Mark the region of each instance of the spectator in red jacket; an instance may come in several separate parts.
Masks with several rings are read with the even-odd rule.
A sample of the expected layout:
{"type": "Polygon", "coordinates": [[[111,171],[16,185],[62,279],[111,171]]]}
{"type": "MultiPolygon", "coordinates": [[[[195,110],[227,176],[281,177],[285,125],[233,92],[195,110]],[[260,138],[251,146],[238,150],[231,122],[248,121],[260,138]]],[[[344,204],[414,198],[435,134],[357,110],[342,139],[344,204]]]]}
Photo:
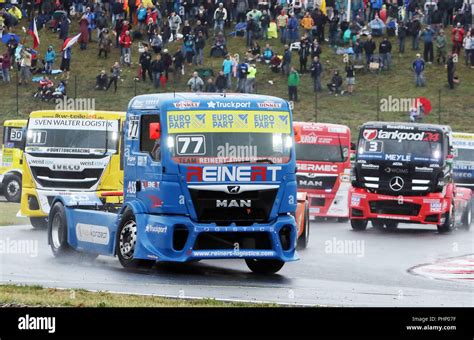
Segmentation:
{"type": "Polygon", "coordinates": [[[453,44],[452,53],[456,53],[459,56],[462,46],[465,32],[461,25],[462,24],[458,22],[455,28],[452,29],[452,36],[451,36],[453,44]]]}
{"type": "Polygon", "coordinates": [[[125,64],[128,66],[132,65],[131,64],[131,49],[132,41],[129,30],[124,30],[119,39],[119,43],[121,47],[121,64],[125,64]]]}

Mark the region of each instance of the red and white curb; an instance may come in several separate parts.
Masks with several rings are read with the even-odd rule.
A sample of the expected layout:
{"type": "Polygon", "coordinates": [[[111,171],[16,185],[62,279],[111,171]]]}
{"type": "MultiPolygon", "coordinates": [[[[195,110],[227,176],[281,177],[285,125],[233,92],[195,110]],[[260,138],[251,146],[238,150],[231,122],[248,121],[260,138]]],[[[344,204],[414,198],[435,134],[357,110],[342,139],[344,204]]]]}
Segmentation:
{"type": "Polygon", "coordinates": [[[461,281],[474,283],[474,255],[468,255],[464,256],[440,260],[434,263],[417,266],[408,271],[414,274],[437,279],[456,281],[461,281]]]}

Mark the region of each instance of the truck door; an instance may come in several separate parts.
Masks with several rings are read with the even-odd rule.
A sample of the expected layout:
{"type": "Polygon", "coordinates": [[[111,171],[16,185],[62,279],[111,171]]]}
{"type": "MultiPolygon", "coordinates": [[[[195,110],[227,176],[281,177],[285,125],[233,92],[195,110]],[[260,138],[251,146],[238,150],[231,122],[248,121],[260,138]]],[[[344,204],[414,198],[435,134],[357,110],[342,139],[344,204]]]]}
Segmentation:
{"type": "Polygon", "coordinates": [[[148,207],[150,212],[159,212],[163,205],[162,196],[160,190],[160,185],[162,178],[161,145],[160,126],[159,128],[160,118],[159,114],[147,114],[141,116],[140,133],[140,151],[137,157],[137,198],[143,202],[148,207]]]}

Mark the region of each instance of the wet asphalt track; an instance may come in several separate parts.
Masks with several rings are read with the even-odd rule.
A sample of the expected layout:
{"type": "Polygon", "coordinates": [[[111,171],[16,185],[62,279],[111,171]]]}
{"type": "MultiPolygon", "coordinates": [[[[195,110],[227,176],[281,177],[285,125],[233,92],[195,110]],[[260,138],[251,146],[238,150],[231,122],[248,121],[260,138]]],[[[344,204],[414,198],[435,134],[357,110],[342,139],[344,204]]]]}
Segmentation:
{"type": "Polygon", "coordinates": [[[301,261],[286,264],[278,274],[266,277],[253,274],[248,270],[243,260],[221,260],[184,264],[160,264],[149,270],[127,271],[122,268],[116,258],[101,256],[92,261],[80,260],[73,261],[54,258],[47,244],[45,231],[35,230],[28,226],[0,227],[0,241],[11,246],[0,254],[0,283],[37,284],[47,287],[72,288],[142,294],[149,294],[178,297],[202,297],[229,300],[262,301],[310,305],[351,306],[474,306],[474,280],[439,280],[409,273],[410,268],[440,260],[474,253],[474,231],[459,230],[449,235],[439,235],[434,228],[415,225],[401,225],[400,229],[393,232],[381,231],[370,228],[365,232],[353,232],[348,223],[325,222],[312,222],[309,248],[300,252],[301,261]],[[37,254],[16,254],[11,245],[19,240],[37,241],[37,254]]]}

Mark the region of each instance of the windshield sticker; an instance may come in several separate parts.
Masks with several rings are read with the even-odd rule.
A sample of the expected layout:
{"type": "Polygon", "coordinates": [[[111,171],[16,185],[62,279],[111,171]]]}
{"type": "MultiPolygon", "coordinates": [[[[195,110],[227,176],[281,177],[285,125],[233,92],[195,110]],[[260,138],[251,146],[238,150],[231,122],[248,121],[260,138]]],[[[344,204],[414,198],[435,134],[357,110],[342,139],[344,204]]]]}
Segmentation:
{"type": "Polygon", "coordinates": [[[72,118],[68,119],[62,118],[31,118],[28,127],[29,130],[36,129],[63,129],[86,130],[101,130],[118,131],[118,120],[88,119],[76,119],[72,118]]]}
{"type": "Polygon", "coordinates": [[[282,111],[262,112],[240,111],[242,112],[232,111],[225,112],[207,111],[188,111],[184,112],[176,111],[169,111],[167,119],[168,127],[168,132],[171,134],[175,133],[218,132],[252,132],[275,133],[290,133],[290,121],[289,112],[282,111]]]}

